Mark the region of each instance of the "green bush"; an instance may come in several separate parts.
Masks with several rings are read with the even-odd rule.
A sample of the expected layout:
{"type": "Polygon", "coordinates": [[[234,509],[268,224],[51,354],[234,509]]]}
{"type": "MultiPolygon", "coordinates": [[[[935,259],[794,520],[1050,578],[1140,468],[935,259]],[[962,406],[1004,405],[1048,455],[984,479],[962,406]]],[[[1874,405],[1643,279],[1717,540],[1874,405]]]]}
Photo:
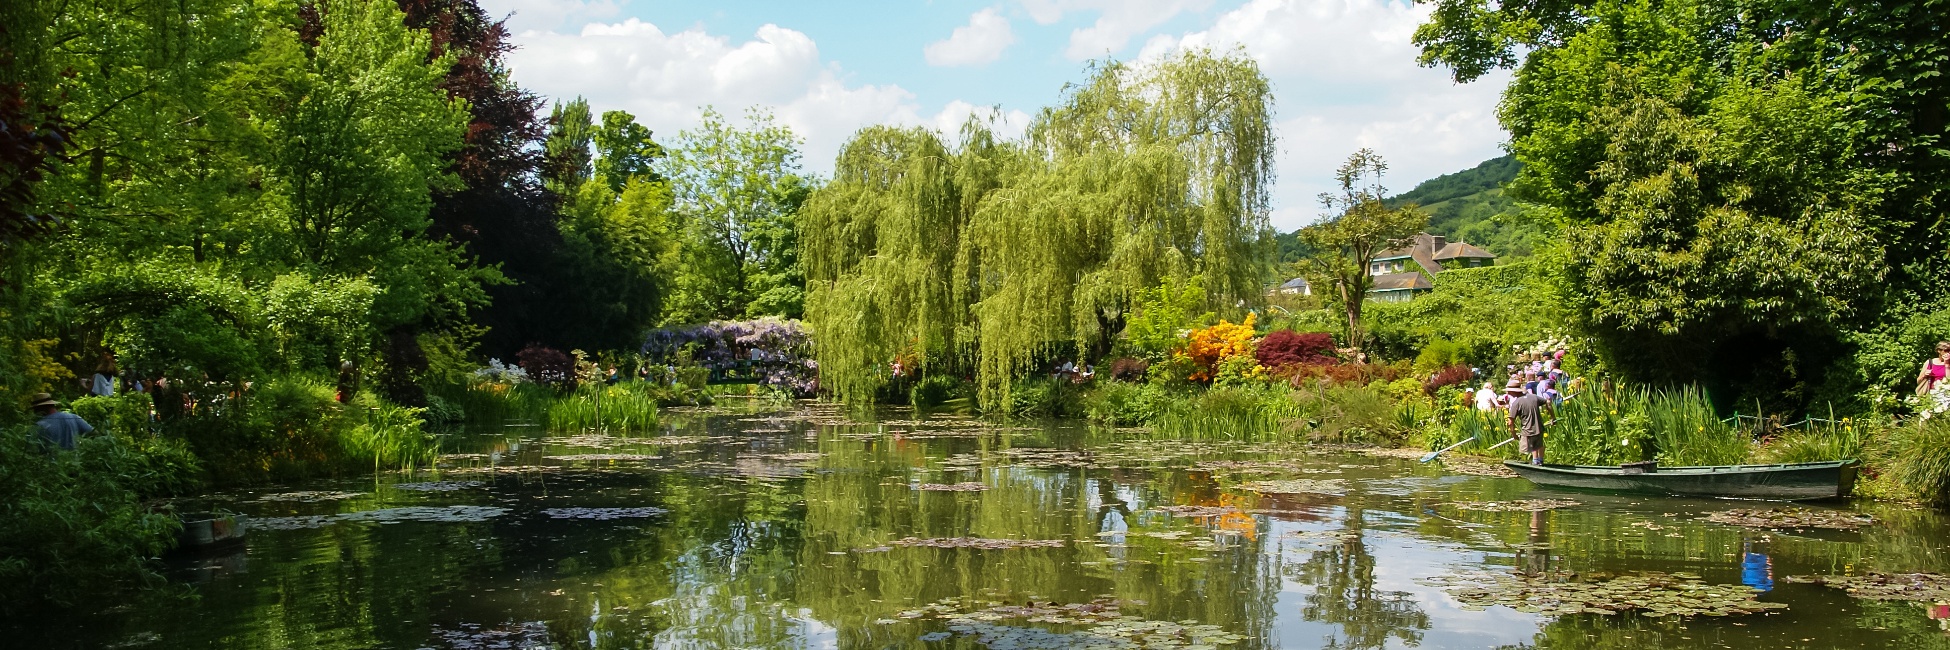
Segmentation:
{"type": "Polygon", "coordinates": [[[82,596],[97,597],[107,588],[152,577],[146,559],[165,551],[178,524],[171,517],[150,513],[140,505],[142,497],[164,493],[193,479],[193,467],[183,467],[180,456],[160,461],[116,436],[85,437],[76,450],[51,455],[42,450],[31,427],[0,432],[0,492],[8,496],[0,501],[0,611],[11,615],[43,606],[76,605],[82,596]]]}
{"type": "Polygon", "coordinates": [[[967,397],[971,392],[968,386],[951,375],[929,375],[918,382],[910,389],[909,403],[918,408],[934,408],[954,400],[967,397]]]}
{"type": "Polygon", "coordinates": [[[348,405],[337,403],[333,385],[323,379],[294,375],[269,378],[241,396],[164,423],[164,437],[186,441],[220,484],[251,483],[420,464],[431,460],[436,453],[434,441],[424,430],[420,409],[402,408],[367,392],[359,392],[348,405]]]}
{"type": "Polygon", "coordinates": [[[112,396],[89,396],[76,399],[70,406],[69,410],[90,423],[98,430],[131,437],[148,434],[150,430],[152,405],[151,396],[145,393],[123,393],[112,396]]]}
{"type": "Polygon", "coordinates": [[[1863,444],[1867,436],[1852,423],[1848,422],[1838,426],[1811,427],[1803,430],[1791,430],[1781,434],[1768,442],[1756,451],[1755,458],[1760,463],[1794,463],[1827,461],[1863,458],[1863,444]]]}

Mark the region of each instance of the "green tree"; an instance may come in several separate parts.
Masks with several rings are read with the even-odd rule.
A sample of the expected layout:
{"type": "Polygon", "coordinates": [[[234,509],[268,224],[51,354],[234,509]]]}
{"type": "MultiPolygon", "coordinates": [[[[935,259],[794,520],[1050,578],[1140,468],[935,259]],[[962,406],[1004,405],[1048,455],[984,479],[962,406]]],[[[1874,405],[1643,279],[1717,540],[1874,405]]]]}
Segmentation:
{"type": "Polygon", "coordinates": [[[1370,270],[1374,259],[1385,250],[1404,246],[1427,225],[1427,215],[1412,203],[1392,208],[1384,202],[1387,190],[1380,182],[1387,168],[1385,160],[1371,150],[1364,148],[1351,155],[1336,171],[1339,193],[1323,193],[1319,199],[1328,213],[1323,222],[1301,229],[1299,239],[1313,253],[1300,264],[1310,284],[1323,290],[1324,297],[1344,316],[1349,346],[1359,349],[1365,345],[1365,331],[1362,325],[1363,305],[1374,283],[1370,270]]]}
{"type": "Polygon", "coordinates": [[[801,300],[792,295],[801,280],[797,272],[793,215],[808,195],[810,184],[799,172],[798,139],[788,128],[775,124],[770,114],[756,109],[748,112],[749,127],[734,127],[715,111],[706,109],[700,127],[684,131],[666,166],[686,235],[683,272],[665,320],[674,323],[762,315],[767,308],[781,309],[786,315],[797,315],[801,300]]]}

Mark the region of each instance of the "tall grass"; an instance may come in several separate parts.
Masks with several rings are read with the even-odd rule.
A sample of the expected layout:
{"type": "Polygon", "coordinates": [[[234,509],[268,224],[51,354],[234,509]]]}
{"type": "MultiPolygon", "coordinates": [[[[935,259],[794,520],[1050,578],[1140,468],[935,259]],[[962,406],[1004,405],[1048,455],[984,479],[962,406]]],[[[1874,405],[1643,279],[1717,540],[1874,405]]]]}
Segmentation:
{"type": "Polygon", "coordinates": [[[1938,505],[1950,502],[1950,418],[1939,417],[1916,424],[1895,427],[1873,453],[1884,478],[1901,497],[1938,505]]]}
{"type": "Polygon", "coordinates": [[[475,423],[537,422],[545,417],[555,397],[553,389],[541,385],[529,383],[512,384],[485,382],[464,386],[439,386],[429,391],[461,410],[466,420],[475,423]]]}
{"type": "Polygon", "coordinates": [[[1298,415],[1299,408],[1288,391],[1280,388],[1260,386],[1235,386],[1211,389],[1190,394],[1183,399],[1166,401],[1152,418],[1151,423],[1157,432],[1173,436],[1244,438],[1274,433],[1283,430],[1285,423],[1298,415]]]}
{"type": "Polygon", "coordinates": [[[547,425],[551,430],[562,431],[597,429],[622,432],[652,430],[657,424],[657,398],[651,393],[649,384],[640,382],[612,385],[597,384],[583,387],[571,394],[556,400],[547,407],[547,425]]]}
{"type": "Polygon", "coordinates": [[[1659,451],[1658,459],[1661,464],[1678,466],[1695,465],[1726,465],[1747,462],[1755,450],[1751,437],[1746,430],[1732,423],[1722,421],[1716,414],[1704,392],[1697,387],[1689,386],[1673,391],[1640,392],[1639,398],[1659,451]]]}

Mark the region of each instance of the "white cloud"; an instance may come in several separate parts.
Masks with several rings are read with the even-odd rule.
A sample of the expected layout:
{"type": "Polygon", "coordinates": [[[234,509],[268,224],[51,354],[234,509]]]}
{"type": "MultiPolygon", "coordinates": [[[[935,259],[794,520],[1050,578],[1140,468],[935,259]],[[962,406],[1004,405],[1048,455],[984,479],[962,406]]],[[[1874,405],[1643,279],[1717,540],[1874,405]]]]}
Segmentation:
{"type": "Polygon", "coordinates": [[[928,64],[936,66],[958,66],[987,64],[999,59],[1002,53],[1016,41],[1008,20],[992,7],[972,14],[967,25],[955,28],[948,39],[928,44],[923,51],[928,64]]]}
{"type": "MultiPolygon", "coordinates": [[[[632,18],[616,23],[590,23],[574,34],[532,30],[515,35],[519,48],[507,58],[517,81],[531,91],[552,98],[586,97],[595,111],[626,109],[668,142],[681,130],[697,125],[704,105],[731,116],[740,117],[748,106],[764,107],[806,141],[802,150],[808,170],[826,174],[844,141],[862,127],[880,123],[936,127],[952,137],[966,118],[979,110],[964,102],[952,102],[937,114],[925,115],[913,94],[897,85],[848,84],[838,66],[822,62],[817,45],[804,33],[770,24],[760,27],[750,39],[739,43],[696,27],[670,34],[655,25],[632,18]]],[[[1030,118],[1017,110],[997,117],[997,129],[1018,134],[1030,118]]]]}
{"type": "Polygon", "coordinates": [[[1210,0],[1021,0],[1021,5],[1037,23],[1045,25],[1056,23],[1069,13],[1095,12],[1099,16],[1091,26],[1073,29],[1064,54],[1069,60],[1078,61],[1116,54],[1124,50],[1132,38],[1144,34],[1184,12],[1203,10],[1211,4],[1210,0]]]}
{"type": "Polygon", "coordinates": [[[1387,0],[1253,0],[1217,18],[1207,29],[1176,36],[1158,35],[1146,42],[1139,59],[1152,59],[1188,48],[1208,47],[1222,52],[1238,46],[1255,59],[1273,84],[1281,117],[1277,122],[1280,146],[1274,220],[1281,229],[1291,229],[1319,218],[1315,196],[1332,188],[1332,170],[1357,148],[1371,147],[1390,161],[1389,187],[1403,192],[1422,180],[1468,167],[1498,154],[1505,135],[1495,118],[1495,105],[1509,74],[1500,72],[1468,85],[1453,84],[1445,71],[1416,66],[1417,49],[1408,41],[1416,26],[1426,19],[1430,8],[1387,0]]]}

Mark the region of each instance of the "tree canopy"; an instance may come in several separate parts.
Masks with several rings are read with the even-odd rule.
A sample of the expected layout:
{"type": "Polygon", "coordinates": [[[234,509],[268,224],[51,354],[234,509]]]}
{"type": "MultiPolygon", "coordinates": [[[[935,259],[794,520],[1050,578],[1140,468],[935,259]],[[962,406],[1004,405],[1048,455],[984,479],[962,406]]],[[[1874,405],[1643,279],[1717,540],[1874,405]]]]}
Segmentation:
{"type": "Polygon", "coordinates": [[[833,180],[807,203],[803,225],[808,273],[807,313],[818,338],[823,382],[845,400],[869,400],[890,378],[886,365],[897,358],[913,360],[909,366],[976,375],[988,400],[1006,399],[1012,381],[1050,355],[1104,353],[1127,320],[1136,295],[1168,279],[1200,277],[1210,304],[1227,309],[1259,302],[1272,254],[1267,216],[1274,150],[1270,88],[1254,62],[1240,53],[1191,52],[1149,65],[1095,64],[1088,82],[1069,88],[1062,103],[1042,111],[1021,140],[999,140],[982,120],[970,120],[953,148],[932,130],[873,127],[858,133],[841,152],[833,180]]]}

